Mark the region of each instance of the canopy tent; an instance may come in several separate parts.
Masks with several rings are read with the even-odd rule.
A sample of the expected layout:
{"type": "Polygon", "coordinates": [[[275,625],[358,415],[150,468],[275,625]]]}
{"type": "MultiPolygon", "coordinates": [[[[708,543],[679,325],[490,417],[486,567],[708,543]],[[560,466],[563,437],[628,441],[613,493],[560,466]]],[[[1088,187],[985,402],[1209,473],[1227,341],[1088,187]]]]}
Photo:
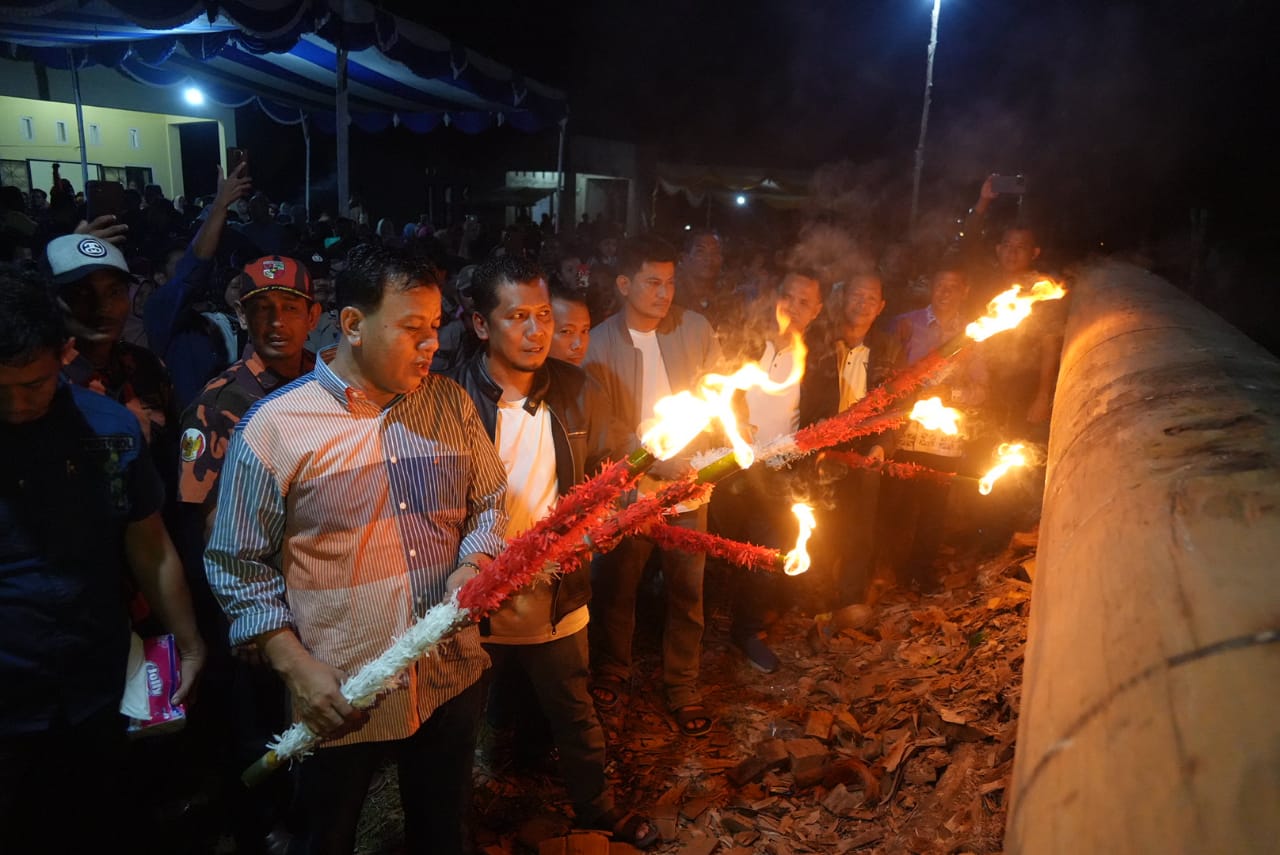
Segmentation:
{"type": "Polygon", "coordinates": [[[811,174],[799,171],[658,163],[657,168],[657,187],[668,195],[682,195],[691,207],[701,207],[713,198],[727,204],[737,195],[746,195],[753,203],[759,202],[778,209],[794,209],[804,206],[810,198],[811,174]]]}
{"type": "Polygon", "coordinates": [[[256,103],[274,121],[318,129],[338,135],[339,205],[346,206],[347,194],[346,134],[348,123],[372,133],[397,125],[422,133],[447,125],[472,134],[506,123],[527,133],[565,124],[567,109],[565,94],[529,79],[426,28],[373,7],[367,0],[270,0],[219,2],[212,0],[23,0],[0,7],[0,56],[76,71],[90,65],[112,67],[131,80],[156,87],[197,86],[210,101],[233,108],[256,103]]]}

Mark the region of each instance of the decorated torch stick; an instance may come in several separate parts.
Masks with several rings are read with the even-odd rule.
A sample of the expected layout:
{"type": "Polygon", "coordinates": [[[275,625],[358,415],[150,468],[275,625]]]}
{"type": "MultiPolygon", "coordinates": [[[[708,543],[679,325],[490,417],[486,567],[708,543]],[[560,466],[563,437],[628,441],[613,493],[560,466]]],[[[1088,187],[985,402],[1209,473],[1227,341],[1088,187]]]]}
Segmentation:
{"type": "MultiPolygon", "coordinates": [[[[412,624],[385,652],[365,665],[343,683],[341,693],[356,709],[370,709],[384,692],[395,685],[396,677],[417,659],[431,654],[440,642],[497,609],[508,595],[529,583],[583,538],[591,527],[600,525],[611,513],[611,503],[616,496],[629,489],[658,460],[679,450],[666,446],[658,454],[643,447],[565,494],[543,521],[509,542],[506,549],[485,570],[466,582],[453,597],[434,606],[412,624]]],[[[268,745],[268,750],[241,775],[246,786],[255,786],[288,761],[309,755],[322,739],[304,723],[298,721],[268,745]]]]}
{"type": "MultiPolygon", "coordinates": [[[[641,499],[615,515],[612,508],[613,500],[630,489],[655,462],[672,458],[717,418],[731,425],[733,393],[754,383],[779,387],[755,366],[745,366],[732,376],[711,375],[702,381],[699,397],[687,392],[660,400],[655,408],[657,416],[645,432],[639,449],[566,493],[547,516],[507,544],[505,550],[447,600],[431,608],[376,658],[363,666],[342,684],[342,695],[357,709],[371,709],[383,693],[394,686],[398,674],[419,658],[430,655],[443,640],[498,609],[506,598],[542,574],[562,572],[580,560],[594,542],[607,542],[606,530],[624,533],[646,521],[669,514],[677,504],[704,496],[711,483],[751,463],[749,446],[739,440],[738,449],[690,478],[674,481],[654,496],[641,499]]],[[[298,721],[268,745],[268,750],[241,775],[245,784],[253,787],[290,760],[307,756],[323,740],[305,724],[298,721]]],[[[787,382],[799,381],[798,373],[787,382]]]]}
{"type": "Polygon", "coordinates": [[[786,553],[759,545],[734,541],[713,534],[661,523],[649,526],[642,534],[660,547],[696,553],[701,552],[744,568],[780,572],[793,576],[806,573],[810,566],[807,544],[816,524],[812,508],[805,503],[795,503],[791,509],[800,523],[796,546],[786,553]]]}
{"type": "MultiPolygon", "coordinates": [[[[606,542],[603,529],[624,534],[672,512],[680,502],[703,495],[711,483],[753,464],[756,454],[737,432],[731,402],[734,392],[754,386],[775,392],[798,382],[804,361],[803,343],[795,335],[796,369],[784,383],[773,382],[759,366],[748,364],[730,376],[710,375],[701,382],[697,396],[687,391],[660,401],[657,410],[662,431],[646,433],[640,449],[564,495],[549,515],[510,543],[504,552],[444,602],[432,607],[385,651],[343,682],[342,693],[357,709],[370,709],[414,660],[432,653],[442,640],[497,609],[509,595],[559,563],[580,560],[585,545],[606,542]],[[643,498],[614,516],[610,506],[615,498],[632,487],[656,461],[673,457],[715,418],[723,423],[734,449],[703,467],[694,476],[673,482],[655,496],[643,498]]],[[[968,343],[1016,326],[1039,300],[1060,298],[1065,292],[1056,284],[1042,280],[1023,296],[1017,286],[989,303],[994,317],[970,324],[963,339],[959,336],[870,394],[848,411],[769,445],[762,452],[774,466],[867,433],[870,420],[885,411],[891,403],[928,380],[968,343]]],[[[251,787],[290,760],[306,756],[322,740],[300,721],[269,745],[269,750],[241,776],[251,787]]]]}
{"type": "Polygon", "coordinates": [[[844,412],[801,429],[793,434],[775,439],[756,452],[771,468],[779,468],[819,450],[832,447],[872,432],[865,429],[869,420],[887,410],[890,406],[946,369],[957,354],[970,345],[1017,326],[1030,315],[1035,304],[1042,301],[1061,299],[1067,293],[1061,285],[1047,279],[1037,281],[1028,289],[1015,285],[989,302],[986,315],[967,325],[965,330],[910,366],[898,372],[844,412]]]}

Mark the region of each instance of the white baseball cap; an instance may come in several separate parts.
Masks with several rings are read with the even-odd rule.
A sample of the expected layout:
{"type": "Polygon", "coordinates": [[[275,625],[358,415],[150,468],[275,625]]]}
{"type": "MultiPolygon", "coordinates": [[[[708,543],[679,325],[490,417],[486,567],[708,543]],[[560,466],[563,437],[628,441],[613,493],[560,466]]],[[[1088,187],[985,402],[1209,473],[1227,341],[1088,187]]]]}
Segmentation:
{"type": "Polygon", "coordinates": [[[77,281],[98,269],[112,269],[120,271],[127,276],[130,272],[123,253],[111,243],[89,235],[71,234],[55,238],[47,244],[46,255],[54,284],[61,285],[77,281]]]}

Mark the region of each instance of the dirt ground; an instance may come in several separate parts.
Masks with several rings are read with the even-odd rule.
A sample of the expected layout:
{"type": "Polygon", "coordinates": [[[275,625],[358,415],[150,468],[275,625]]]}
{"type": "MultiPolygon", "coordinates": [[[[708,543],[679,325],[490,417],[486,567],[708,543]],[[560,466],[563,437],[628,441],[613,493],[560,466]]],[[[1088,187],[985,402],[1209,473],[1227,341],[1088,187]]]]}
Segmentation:
{"type": "MultiPolygon", "coordinates": [[[[728,640],[727,570],[708,570],[708,625],[702,663],[705,698],[718,720],[706,738],[682,737],[660,703],[657,632],[641,630],[637,639],[638,666],[630,700],[603,719],[610,744],[609,773],[619,804],[653,817],[663,834],[655,853],[999,853],[1015,740],[1035,544],[1033,537],[1015,538],[1014,544],[995,556],[944,554],[946,593],[926,597],[888,587],[871,607],[859,606],[831,617],[789,609],[771,625],[768,639],[784,664],[769,676],[754,670],[728,640]]],[[[482,853],[536,852],[539,841],[567,832],[573,811],[554,772],[526,772],[492,751],[493,735],[486,727],[477,757],[473,824],[482,853]]],[[[392,768],[367,802],[358,841],[361,855],[397,853],[402,843],[402,817],[392,768]]],[[[642,605],[656,615],[656,600],[642,605]]],[[[659,624],[641,617],[640,627],[659,624]]]]}

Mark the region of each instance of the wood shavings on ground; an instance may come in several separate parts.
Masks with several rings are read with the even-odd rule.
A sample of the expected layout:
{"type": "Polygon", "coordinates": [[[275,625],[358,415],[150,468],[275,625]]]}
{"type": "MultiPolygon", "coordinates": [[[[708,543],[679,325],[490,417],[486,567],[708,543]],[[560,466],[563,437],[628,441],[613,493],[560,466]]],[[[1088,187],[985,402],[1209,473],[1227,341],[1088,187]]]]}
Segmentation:
{"type": "MultiPolygon", "coordinates": [[[[638,663],[629,698],[603,717],[610,748],[609,774],[619,805],[652,816],[663,837],[649,852],[668,853],[989,853],[1000,852],[1015,742],[1031,585],[1025,563],[1034,566],[1034,546],[1023,539],[993,559],[951,559],[944,594],[923,597],[890,588],[877,602],[818,620],[792,610],[770,626],[768,641],[784,664],[768,676],[753,670],[729,640],[729,598],[708,576],[708,618],[702,665],[705,700],[718,719],[711,734],[701,738],[682,737],[661,702],[657,630],[641,631],[636,642],[638,663]]],[[[477,759],[473,825],[481,853],[537,853],[540,843],[568,832],[573,811],[549,759],[533,771],[498,757],[487,734],[477,759]]],[[[358,851],[364,855],[396,853],[403,844],[398,797],[392,769],[390,785],[371,795],[362,822],[358,851]]],[[[638,620],[638,625],[660,626],[660,620],[638,620]]],[[[611,852],[634,851],[614,843],[611,852]]]]}

